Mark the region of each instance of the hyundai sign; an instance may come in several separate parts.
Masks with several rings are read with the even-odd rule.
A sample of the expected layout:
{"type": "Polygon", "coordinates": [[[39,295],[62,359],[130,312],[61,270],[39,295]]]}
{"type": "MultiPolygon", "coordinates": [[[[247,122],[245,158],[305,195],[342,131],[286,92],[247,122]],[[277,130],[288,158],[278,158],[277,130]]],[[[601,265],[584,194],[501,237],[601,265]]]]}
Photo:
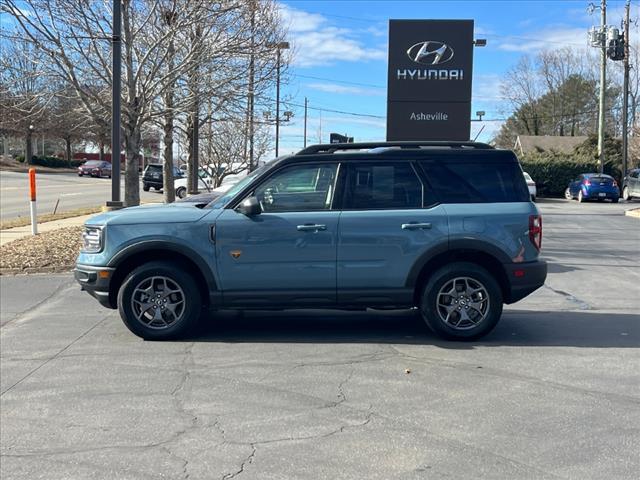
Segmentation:
{"type": "Polygon", "coordinates": [[[390,20],[389,31],[388,95],[387,104],[387,141],[418,140],[469,140],[470,134],[472,69],[473,58],[473,20],[390,20]]]}

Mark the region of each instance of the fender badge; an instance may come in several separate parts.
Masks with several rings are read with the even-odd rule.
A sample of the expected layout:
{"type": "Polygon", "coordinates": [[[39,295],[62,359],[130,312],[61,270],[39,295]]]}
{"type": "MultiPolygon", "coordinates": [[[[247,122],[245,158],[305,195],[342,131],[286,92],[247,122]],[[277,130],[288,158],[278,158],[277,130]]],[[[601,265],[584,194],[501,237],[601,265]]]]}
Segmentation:
{"type": "Polygon", "coordinates": [[[242,252],[243,251],[237,250],[232,250],[234,251],[230,251],[230,255],[235,259],[239,258],[241,256],[242,252]]]}

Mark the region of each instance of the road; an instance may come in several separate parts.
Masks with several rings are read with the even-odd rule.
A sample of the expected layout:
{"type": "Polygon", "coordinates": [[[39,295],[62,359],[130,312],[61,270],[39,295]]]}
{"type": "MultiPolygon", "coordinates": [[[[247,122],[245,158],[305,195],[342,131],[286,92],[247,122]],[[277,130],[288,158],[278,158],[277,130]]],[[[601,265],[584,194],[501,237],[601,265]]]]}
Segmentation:
{"type": "MultiPolygon", "coordinates": [[[[111,179],[80,177],[72,173],[37,173],[37,201],[38,213],[52,213],[58,200],[59,202],[57,211],[66,211],[84,207],[92,207],[104,205],[106,201],[111,199],[111,179]]],[[[0,171],[0,219],[4,220],[29,215],[29,208],[28,173],[0,171]]],[[[147,202],[157,202],[162,201],[162,195],[154,191],[145,193],[141,188],[141,200],[147,202]]],[[[122,188],[122,198],[124,198],[124,188],[122,188]]]]}
{"type": "Polygon", "coordinates": [[[104,309],[78,289],[69,275],[0,277],[1,422],[0,477],[62,479],[165,478],[330,479],[632,479],[640,469],[640,289],[640,220],[623,216],[624,205],[541,202],[544,219],[543,253],[551,263],[547,285],[520,303],[506,307],[502,321],[491,335],[475,343],[453,343],[435,339],[412,312],[255,312],[241,317],[224,313],[189,341],[156,343],[142,341],[128,332],[115,312],[104,309]]]}

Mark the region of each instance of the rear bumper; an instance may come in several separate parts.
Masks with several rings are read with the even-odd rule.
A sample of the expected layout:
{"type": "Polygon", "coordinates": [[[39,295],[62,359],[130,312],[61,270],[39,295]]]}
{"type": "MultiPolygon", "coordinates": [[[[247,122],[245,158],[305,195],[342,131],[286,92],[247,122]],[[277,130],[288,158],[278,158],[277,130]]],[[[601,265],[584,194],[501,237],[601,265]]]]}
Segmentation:
{"type": "Polygon", "coordinates": [[[547,272],[547,263],[543,260],[539,260],[534,262],[505,264],[505,270],[507,277],[509,286],[507,296],[503,301],[508,304],[514,303],[524,298],[542,286],[546,280],[547,272]]]}
{"type": "Polygon", "coordinates": [[[150,186],[154,188],[162,188],[163,186],[163,182],[162,180],[154,179],[144,179],[143,177],[143,184],[150,186]]]}
{"type": "Polygon", "coordinates": [[[97,300],[102,306],[113,309],[117,307],[110,302],[110,282],[115,269],[107,267],[100,267],[78,264],[74,270],[74,276],[76,280],[80,285],[82,290],[86,291],[97,300]]]}

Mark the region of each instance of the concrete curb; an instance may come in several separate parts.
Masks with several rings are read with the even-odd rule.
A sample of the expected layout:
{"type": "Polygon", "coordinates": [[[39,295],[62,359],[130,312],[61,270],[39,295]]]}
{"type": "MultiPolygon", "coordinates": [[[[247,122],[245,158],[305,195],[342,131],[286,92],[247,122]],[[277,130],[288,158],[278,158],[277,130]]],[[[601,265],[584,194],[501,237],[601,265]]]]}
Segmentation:
{"type": "Polygon", "coordinates": [[[628,216],[638,218],[640,218],[640,208],[636,208],[628,210],[625,211],[625,215],[628,216]]]}

